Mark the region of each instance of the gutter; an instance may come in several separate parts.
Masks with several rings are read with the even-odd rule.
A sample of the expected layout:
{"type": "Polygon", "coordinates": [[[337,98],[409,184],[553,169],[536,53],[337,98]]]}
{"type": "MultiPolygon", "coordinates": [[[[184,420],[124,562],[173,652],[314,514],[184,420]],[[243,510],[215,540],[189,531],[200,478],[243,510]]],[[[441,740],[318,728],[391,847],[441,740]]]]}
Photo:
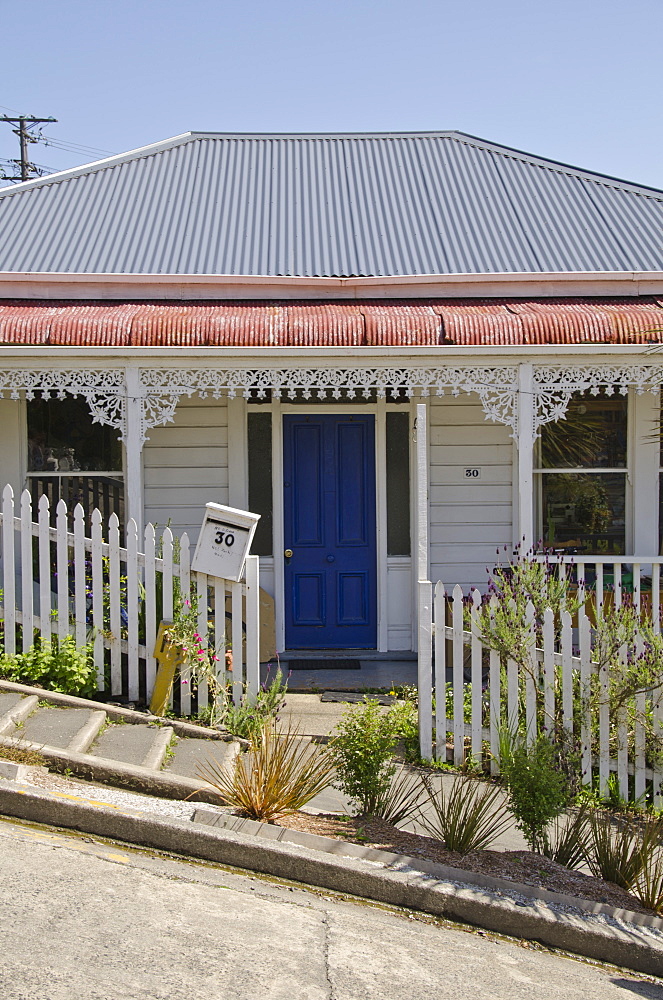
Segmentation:
{"type": "Polygon", "coordinates": [[[0,272],[0,296],[50,299],[60,297],[88,299],[100,298],[171,299],[232,299],[311,298],[349,300],[366,298],[471,297],[549,297],[566,294],[624,295],[633,296],[663,293],[663,271],[588,271],[584,272],[518,272],[338,277],[194,274],[149,274],[30,272],[0,272]]]}

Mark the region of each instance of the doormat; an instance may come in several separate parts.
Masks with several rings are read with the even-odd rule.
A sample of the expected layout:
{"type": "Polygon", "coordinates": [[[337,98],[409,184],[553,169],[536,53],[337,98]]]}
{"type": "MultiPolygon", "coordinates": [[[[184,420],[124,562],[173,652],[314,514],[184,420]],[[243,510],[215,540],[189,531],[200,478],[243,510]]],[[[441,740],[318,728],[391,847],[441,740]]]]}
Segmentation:
{"type": "Polygon", "coordinates": [[[319,659],[292,659],[288,661],[288,670],[296,671],[305,670],[309,671],[322,670],[361,670],[361,665],[359,659],[319,659]]]}

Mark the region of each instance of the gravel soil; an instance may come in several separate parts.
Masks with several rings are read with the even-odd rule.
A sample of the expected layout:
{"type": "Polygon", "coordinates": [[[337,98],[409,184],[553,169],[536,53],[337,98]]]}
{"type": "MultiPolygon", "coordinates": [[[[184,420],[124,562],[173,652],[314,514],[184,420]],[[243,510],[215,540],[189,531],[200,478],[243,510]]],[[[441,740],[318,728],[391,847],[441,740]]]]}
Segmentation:
{"type": "Polygon", "coordinates": [[[641,913],[651,913],[632,895],[614,884],[565,867],[541,855],[525,851],[475,851],[464,855],[446,850],[440,843],[432,838],[403,831],[381,820],[367,820],[359,818],[340,817],[332,814],[316,815],[300,812],[278,819],[277,824],[288,828],[374,847],[410,857],[427,860],[470,872],[476,872],[534,887],[541,888],[641,913]]]}

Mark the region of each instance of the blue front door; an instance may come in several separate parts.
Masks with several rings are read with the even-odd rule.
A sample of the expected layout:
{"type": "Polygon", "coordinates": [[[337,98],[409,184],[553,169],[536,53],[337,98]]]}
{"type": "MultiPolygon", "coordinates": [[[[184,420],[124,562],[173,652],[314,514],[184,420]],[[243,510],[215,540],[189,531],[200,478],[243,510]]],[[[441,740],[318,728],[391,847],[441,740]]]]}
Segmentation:
{"type": "Polygon", "coordinates": [[[286,648],[375,648],[377,636],[375,462],[374,415],[312,415],[284,415],[284,511],[286,626],[286,648]]]}

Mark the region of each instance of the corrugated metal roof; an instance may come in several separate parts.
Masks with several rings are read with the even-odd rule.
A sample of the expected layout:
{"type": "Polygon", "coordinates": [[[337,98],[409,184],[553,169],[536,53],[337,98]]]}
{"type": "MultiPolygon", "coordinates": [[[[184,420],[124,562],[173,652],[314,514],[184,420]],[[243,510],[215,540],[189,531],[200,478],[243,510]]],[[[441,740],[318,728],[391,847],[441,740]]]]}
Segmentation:
{"type": "Polygon", "coordinates": [[[50,302],[23,300],[0,300],[0,345],[152,347],[268,347],[441,346],[445,345],[517,347],[550,344],[639,344],[663,342],[663,298],[645,297],[639,299],[453,300],[384,301],[353,303],[279,302],[50,302]]]}
{"type": "Polygon", "coordinates": [[[663,192],[549,161],[456,132],[435,133],[370,135],[238,135],[192,133],[85,167],[0,190],[0,271],[18,272],[329,277],[524,272],[663,270],[663,192]]]}

